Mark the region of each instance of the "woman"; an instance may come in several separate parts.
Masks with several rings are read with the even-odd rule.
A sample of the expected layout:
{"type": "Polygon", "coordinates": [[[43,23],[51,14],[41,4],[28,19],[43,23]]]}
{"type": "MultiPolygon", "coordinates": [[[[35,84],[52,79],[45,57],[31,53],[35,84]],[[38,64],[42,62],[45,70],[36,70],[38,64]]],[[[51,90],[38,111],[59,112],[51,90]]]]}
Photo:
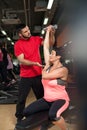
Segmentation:
{"type": "Polygon", "coordinates": [[[24,114],[26,116],[28,116],[35,113],[40,111],[49,110],[49,118],[52,122],[54,124],[61,128],[61,130],[66,130],[66,127],[65,122],[62,116],[61,115],[62,112],[66,110],[69,105],[69,98],[67,93],[65,89],[65,87],[68,75],[68,71],[66,67],[65,68],[61,62],[60,63],[61,56],[56,56],[56,53],[53,49],[50,55],[49,50],[49,46],[54,44],[51,42],[54,42],[54,38],[52,38],[52,33],[54,36],[54,31],[51,25],[47,27],[44,43],[44,57],[46,65],[42,71],[42,81],[44,89],[44,94],[43,98],[40,99],[36,101],[31,104],[26,108],[25,107],[24,114]],[[51,39],[50,37],[51,35],[51,39]]]}
{"type": "Polygon", "coordinates": [[[7,66],[8,62],[7,57],[7,51],[5,47],[5,43],[0,43],[0,72],[2,80],[2,85],[3,83],[4,87],[9,87],[10,86],[10,82],[8,78],[7,77],[7,66]]]}
{"type": "Polygon", "coordinates": [[[16,83],[16,76],[14,72],[13,71],[13,65],[12,58],[9,52],[8,52],[7,56],[8,62],[7,68],[8,78],[10,78],[12,84],[16,83]]]}

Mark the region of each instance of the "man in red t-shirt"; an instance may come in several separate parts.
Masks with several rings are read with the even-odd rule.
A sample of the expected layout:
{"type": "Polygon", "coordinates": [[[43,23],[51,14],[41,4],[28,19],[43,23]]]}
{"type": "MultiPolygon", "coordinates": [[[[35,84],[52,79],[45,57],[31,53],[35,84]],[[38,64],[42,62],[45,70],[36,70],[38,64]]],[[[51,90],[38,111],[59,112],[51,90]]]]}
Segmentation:
{"type": "Polygon", "coordinates": [[[16,108],[16,114],[15,114],[17,118],[17,121],[20,121],[23,117],[23,111],[25,106],[26,100],[27,97],[30,91],[31,87],[32,87],[34,93],[37,99],[41,98],[42,96],[43,98],[43,87],[41,81],[41,74],[42,68],[40,54],[39,49],[42,43],[43,39],[41,37],[37,36],[33,36],[31,35],[29,27],[23,24],[20,24],[18,28],[18,31],[20,39],[15,43],[14,47],[14,51],[15,55],[20,63],[20,76],[21,78],[19,87],[18,91],[19,90],[18,102],[16,108]]]}

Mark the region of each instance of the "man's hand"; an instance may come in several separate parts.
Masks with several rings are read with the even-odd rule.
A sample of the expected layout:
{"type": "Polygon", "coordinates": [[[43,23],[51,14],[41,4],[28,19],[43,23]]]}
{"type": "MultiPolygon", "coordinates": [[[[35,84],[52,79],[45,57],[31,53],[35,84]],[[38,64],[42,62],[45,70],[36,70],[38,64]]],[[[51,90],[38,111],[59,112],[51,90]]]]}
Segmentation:
{"type": "Polygon", "coordinates": [[[39,63],[39,62],[35,62],[35,65],[41,67],[42,67],[44,66],[39,63]]]}

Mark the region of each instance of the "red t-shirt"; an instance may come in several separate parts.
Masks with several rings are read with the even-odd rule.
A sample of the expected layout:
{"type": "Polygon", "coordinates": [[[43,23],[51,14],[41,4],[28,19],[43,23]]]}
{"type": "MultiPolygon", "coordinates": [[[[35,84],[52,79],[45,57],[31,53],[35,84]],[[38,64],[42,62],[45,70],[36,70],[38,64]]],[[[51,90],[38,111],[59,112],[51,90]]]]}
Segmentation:
{"type": "MultiPolygon", "coordinates": [[[[20,39],[15,43],[14,48],[14,52],[16,57],[20,55],[20,54],[24,54],[24,58],[31,61],[36,62],[42,63],[41,62],[41,60],[39,48],[43,39],[38,36],[31,36],[28,40],[20,39]]],[[[25,65],[20,64],[20,76],[23,77],[34,77],[40,75],[41,75],[42,68],[38,66],[33,66],[35,65],[31,66],[25,65]]]]}

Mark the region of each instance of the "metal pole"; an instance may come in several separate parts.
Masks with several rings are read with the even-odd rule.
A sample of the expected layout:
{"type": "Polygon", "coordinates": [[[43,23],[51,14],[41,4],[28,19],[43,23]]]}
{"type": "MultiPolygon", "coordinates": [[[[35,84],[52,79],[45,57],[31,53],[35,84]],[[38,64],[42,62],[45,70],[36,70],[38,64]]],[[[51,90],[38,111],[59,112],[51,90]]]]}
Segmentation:
{"type": "Polygon", "coordinates": [[[28,24],[27,21],[28,23],[27,13],[26,4],[26,0],[24,0],[24,6],[25,18],[25,22],[26,26],[28,24]]]}

